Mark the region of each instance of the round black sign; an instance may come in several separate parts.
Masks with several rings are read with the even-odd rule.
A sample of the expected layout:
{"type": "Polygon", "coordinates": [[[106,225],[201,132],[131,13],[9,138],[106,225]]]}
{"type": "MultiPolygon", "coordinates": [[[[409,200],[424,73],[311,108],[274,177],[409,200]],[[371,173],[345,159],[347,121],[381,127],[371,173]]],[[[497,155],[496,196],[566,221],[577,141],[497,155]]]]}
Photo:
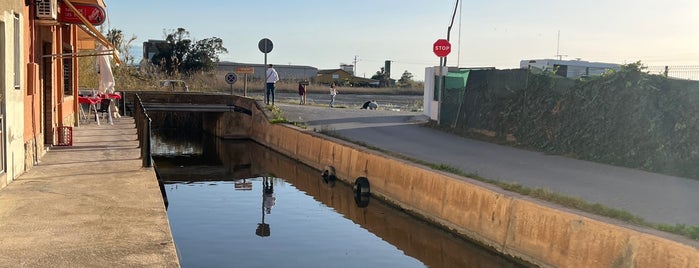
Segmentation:
{"type": "Polygon", "coordinates": [[[272,51],[273,45],[272,41],[266,38],[264,38],[259,41],[258,46],[259,50],[263,53],[268,53],[272,51]]]}
{"type": "Polygon", "coordinates": [[[237,81],[237,74],[231,72],[226,74],[225,79],[227,83],[232,85],[233,84],[237,81]]]}

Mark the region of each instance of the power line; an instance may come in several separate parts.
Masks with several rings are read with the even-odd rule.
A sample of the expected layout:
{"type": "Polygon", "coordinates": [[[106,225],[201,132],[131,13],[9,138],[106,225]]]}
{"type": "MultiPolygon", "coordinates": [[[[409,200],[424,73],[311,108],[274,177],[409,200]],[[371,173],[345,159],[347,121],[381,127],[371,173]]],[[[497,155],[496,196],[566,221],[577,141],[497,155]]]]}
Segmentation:
{"type": "MultiPolygon", "coordinates": [[[[393,62],[403,64],[420,65],[431,66],[435,63],[433,61],[425,60],[426,61],[414,60],[391,60],[391,62],[393,62]]],[[[364,58],[361,60],[365,61],[376,62],[385,62],[385,60],[373,59],[368,59],[364,58]]]]}

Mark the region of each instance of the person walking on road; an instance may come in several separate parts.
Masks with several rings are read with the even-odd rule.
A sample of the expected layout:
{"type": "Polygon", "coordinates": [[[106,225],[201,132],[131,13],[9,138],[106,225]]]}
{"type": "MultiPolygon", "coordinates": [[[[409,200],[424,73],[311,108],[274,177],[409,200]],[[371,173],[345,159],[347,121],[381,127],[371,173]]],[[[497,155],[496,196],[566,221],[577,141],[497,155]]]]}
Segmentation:
{"type": "Polygon", "coordinates": [[[332,107],[334,107],[335,98],[338,92],[334,83],[332,83],[330,87],[330,102],[329,106],[332,107]]]}
{"type": "Polygon", "coordinates": [[[270,103],[270,93],[271,95],[271,99],[272,105],[274,105],[275,93],[275,83],[280,80],[277,71],[274,69],[272,64],[268,64],[266,72],[266,98],[265,100],[267,105],[271,104],[270,103]]]}

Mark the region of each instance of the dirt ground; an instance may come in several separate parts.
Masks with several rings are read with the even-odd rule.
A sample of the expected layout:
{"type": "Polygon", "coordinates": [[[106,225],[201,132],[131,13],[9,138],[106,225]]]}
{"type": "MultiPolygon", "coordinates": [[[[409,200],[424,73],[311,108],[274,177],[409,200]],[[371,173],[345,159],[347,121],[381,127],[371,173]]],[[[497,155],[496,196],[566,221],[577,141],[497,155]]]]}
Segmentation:
{"type": "MultiPolygon", "coordinates": [[[[345,94],[339,93],[335,99],[335,106],[359,109],[365,101],[375,100],[379,105],[379,110],[416,111],[421,111],[423,107],[423,95],[392,95],[370,94],[345,94]]],[[[310,93],[307,96],[307,105],[329,105],[330,99],[330,94],[310,93]]],[[[298,104],[300,100],[298,93],[276,92],[275,97],[275,102],[294,103],[298,104]]],[[[265,94],[261,92],[250,92],[248,96],[263,99],[265,94]]]]}

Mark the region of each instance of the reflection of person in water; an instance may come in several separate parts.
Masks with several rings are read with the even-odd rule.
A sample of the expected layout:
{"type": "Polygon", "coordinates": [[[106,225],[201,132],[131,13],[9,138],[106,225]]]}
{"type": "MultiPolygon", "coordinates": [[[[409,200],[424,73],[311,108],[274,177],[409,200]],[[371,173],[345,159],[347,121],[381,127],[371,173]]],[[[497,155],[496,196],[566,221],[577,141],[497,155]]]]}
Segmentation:
{"type": "Polygon", "coordinates": [[[272,179],[267,177],[263,177],[263,205],[267,214],[271,214],[271,209],[275,204],[275,199],[274,194],[273,183],[272,179]]]}

